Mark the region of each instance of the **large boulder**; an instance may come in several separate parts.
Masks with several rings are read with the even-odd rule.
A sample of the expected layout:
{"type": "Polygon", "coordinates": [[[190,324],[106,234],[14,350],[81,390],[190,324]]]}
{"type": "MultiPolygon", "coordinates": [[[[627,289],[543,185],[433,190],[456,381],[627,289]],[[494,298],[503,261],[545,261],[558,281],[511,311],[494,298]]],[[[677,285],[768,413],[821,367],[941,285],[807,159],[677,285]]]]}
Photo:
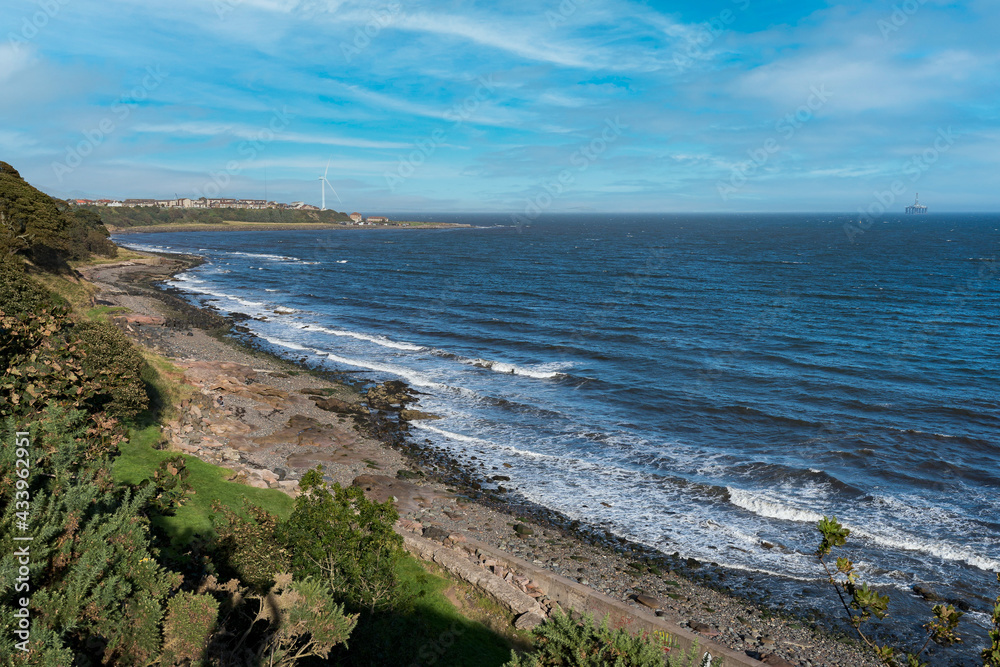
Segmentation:
{"type": "Polygon", "coordinates": [[[366,399],[370,408],[384,410],[404,408],[407,403],[414,401],[410,388],[403,382],[396,380],[391,380],[371,387],[366,394],[366,399]]]}

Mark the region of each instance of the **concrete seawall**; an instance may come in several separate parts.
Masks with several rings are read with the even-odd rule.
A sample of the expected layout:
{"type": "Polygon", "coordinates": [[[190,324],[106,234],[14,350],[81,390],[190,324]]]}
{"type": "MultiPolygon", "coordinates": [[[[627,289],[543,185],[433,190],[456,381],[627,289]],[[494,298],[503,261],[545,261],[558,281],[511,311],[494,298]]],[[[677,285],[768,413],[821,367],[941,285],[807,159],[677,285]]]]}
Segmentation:
{"type": "MultiPolygon", "coordinates": [[[[692,631],[667,621],[644,609],[633,607],[574,581],[469,537],[466,543],[468,549],[487,555],[508,568],[529,577],[546,596],[557,602],[565,609],[571,609],[582,614],[590,614],[599,621],[607,615],[610,627],[622,627],[635,634],[646,632],[671,641],[686,655],[696,643],[702,662],[690,667],[701,667],[706,659],[722,659],[722,667],[768,667],[764,663],[720,645],[692,631]]],[[[481,588],[517,613],[524,613],[534,601],[520,594],[510,602],[521,603],[515,607],[507,602],[507,592],[496,589],[503,582],[493,575],[485,576],[481,568],[454,549],[433,541],[402,532],[407,550],[424,559],[437,563],[453,574],[481,588]]]]}

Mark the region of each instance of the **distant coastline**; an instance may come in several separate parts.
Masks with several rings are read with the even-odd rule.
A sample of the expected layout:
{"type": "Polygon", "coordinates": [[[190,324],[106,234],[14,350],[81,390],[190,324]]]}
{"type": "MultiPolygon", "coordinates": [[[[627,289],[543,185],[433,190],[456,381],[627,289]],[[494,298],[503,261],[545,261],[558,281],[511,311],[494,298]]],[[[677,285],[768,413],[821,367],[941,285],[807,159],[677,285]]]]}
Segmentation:
{"type": "Polygon", "coordinates": [[[470,224],[434,222],[401,221],[389,224],[357,226],[334,223],[285,223],[225,221],[221,223],[193,223],[163,224],[123,227],[117,227],[113,225],[105,225],[111,234],[154,233],[164,232],[209,231],[239,232],[244,231],[330,230],[395,229],[400,230],[471,228],[470,224]]]}

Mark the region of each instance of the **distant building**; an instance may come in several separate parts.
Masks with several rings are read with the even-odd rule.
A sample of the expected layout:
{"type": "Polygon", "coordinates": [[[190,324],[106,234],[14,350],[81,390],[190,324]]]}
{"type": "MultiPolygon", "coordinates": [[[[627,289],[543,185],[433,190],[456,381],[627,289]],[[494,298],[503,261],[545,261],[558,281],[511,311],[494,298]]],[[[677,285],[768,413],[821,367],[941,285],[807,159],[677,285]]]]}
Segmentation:
{"type": "Polygon", "coordinates": [[[130,207],[153,207],[157,206],[157,200],[153,199],[127,199],[123,201],[123,206],[130,207]]]}
{"type": "Polygon", "coordinates": [[[369,216],[366,221],[370,224],[384,224],[389,222],[389,219],[387,217],[373,216],[369,216]]]}
{"type": "Polygon", "coordinates": [[[235,202],[235,208],[252,209],[262,209],[266,207],[268,203],[266,200],[258,199],[240,199],[235,202]]]}
{"type": "Polygon", "coordinates": [[[352,221],[356,223],[360,223],[364,219],[362,214],[361,214],[357,212],[352,212],[349,217],[352,221]]]}
{"type": "Polygon", "coordinates": [[[905,209],[906,214],[925,214],[928,212],[928,208],[926,206],[919,204],[919,193],[917,192],[914,204],[909,206],[905,209]]]}

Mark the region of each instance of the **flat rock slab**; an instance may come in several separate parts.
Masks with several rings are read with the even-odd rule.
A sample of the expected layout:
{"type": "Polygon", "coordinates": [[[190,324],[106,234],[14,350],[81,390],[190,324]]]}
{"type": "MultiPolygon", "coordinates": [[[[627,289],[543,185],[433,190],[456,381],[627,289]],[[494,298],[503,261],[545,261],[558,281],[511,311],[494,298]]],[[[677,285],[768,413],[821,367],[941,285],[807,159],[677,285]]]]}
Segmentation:
{"type": "Polygon", "coordinates": [[[330,450],[357,445],[359,437],[354,430],[322,423],[313,418],[301,415],[294,415],[286,423],[284,428],[270,435],[254,438],[254,442],[263,447],[270,447],[286,444],[298,447],[312,447],[330,450]]]}
{"type": "Polygon", "coordinates": [[[443,493],[434,491],[429,487],[418,486],[410,482],[382,475],[360,475],[354,479],[352,485],[363,489],[367,498],[376,502],[384,502],[393,498],[400,513],[415,512],[422,508],[430,507],[435,500],[451,500],[453,496],[443,493]]]}

